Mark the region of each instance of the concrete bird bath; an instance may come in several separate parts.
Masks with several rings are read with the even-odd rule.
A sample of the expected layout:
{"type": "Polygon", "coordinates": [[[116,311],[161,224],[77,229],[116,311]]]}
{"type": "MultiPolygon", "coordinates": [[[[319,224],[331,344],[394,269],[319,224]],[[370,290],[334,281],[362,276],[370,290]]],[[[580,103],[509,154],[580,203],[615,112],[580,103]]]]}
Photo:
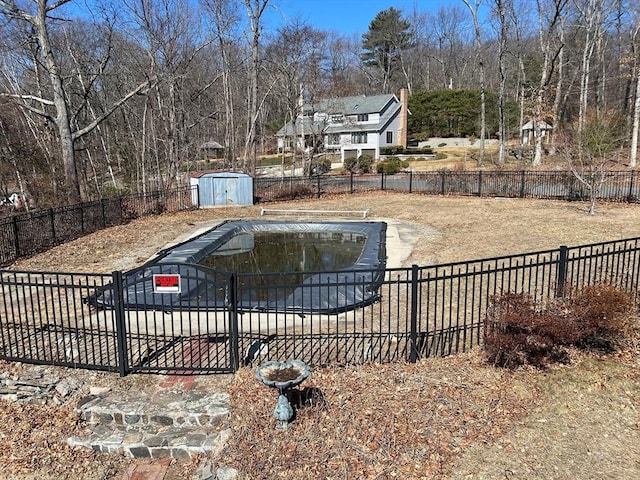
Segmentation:
{"type": "Polygon", "coordinates": [[[310,366],[299,360],[289,360],[284,362],[270,361],[264,363],[256,369],[256,377],[259,381],[268,386],[279,390],[279,395],[277,404],[273,414],[277,421],[277,428],[283,429],[287,429],[288,423],[293,416],[293,409],[289,401],[288,393],[291,389],[304,381],[310,375],[310,366]]]}

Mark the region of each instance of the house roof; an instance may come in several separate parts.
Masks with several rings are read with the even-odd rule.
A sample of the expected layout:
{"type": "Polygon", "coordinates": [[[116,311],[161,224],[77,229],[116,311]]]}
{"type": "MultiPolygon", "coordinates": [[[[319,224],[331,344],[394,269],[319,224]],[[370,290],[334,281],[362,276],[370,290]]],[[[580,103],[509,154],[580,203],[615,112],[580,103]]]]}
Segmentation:
{"type": "Polygon", "coordinates": [[[330,115],[335,114],[352,115],[381,112],[391,102],[397,101],[397,97],[393,94],[380,94],[382,95],[367,96],[363,95],[320,100],[316,105],[313,105],[313,110],[318,111],[325,112],[330,115]]]}

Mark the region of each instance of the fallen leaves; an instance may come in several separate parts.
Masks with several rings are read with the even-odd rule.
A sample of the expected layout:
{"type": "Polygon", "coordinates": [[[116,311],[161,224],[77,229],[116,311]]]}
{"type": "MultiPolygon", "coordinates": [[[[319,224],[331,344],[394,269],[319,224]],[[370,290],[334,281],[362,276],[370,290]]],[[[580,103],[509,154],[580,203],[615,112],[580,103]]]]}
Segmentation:
{"type": "Polygon", "coordinates": [[[320,389],[326,400],[326,405],[298,409],[297,417],[286,431],[276,431],[270,414],[278,393],[259,384],[249,369],[240,370],[231,389],[234,435],[221,459],[224,464],[236,466],[250,479],[288,478],[444,478],[454,460],[467,445],[480,442],[489,442],[511,428],[515,419],[522,417],[536,401],[536,391],[522,386],[513,389],[513,384],[522,382],[518,375],[508,372],[497,374],[494,369],[477,364],[465,355],[453,358],[425,360],[415,364],[400,363],[384,365],[373,364],[356,367],[316,369],[302,387],[320,389]]]}

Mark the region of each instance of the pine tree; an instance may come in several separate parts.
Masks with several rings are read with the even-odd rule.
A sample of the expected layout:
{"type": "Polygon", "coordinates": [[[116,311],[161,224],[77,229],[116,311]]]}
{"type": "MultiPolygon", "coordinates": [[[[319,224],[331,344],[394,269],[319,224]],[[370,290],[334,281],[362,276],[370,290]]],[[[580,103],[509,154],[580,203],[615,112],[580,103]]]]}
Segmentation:
{"type": "Polygon", "coordinates": [[[410,23],[402,19],[400,10],[390,7],[389,9],[379,12],[371,22],[367,33],[363,34],[362,41],[362,58],[364,65],[380,69],[382,76],[382,91],[387,92],[390,88],[390,83],[394,74],[401,68],[403,52],[412,46],[412,40],[413,36],[410,23]]]}

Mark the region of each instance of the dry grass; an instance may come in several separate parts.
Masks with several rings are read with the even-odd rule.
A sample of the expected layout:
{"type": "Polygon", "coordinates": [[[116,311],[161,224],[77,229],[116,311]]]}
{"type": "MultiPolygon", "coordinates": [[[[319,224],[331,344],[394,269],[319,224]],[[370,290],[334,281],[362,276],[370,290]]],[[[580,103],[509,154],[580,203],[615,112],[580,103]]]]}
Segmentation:
{"type": "MultiPolygon", "coordinates": [[[[326,406],[301,408],[289,432],[276,431],[271,417],[277,393],[260,385],[247,368],[238,372],[232,386],[234,438],[219,463],[236,467],[248,478],[346,478],[565,479],[640,479],[640,361],[630,354],[616,358],[593,358],[576,355],[572,365],[542,372],[525,370],[506,372],[484,365],[478,352],[445,360],[430,359],[411,366],[403,363],[329,369],[316,368],[303,386],[318,388],[325,396],[326,406]]],[[[415,249],[405,262],[424,265],[520,253],[638,236],[639,206],[602,203],[594,216],[587,215],[585,204],[548,201],[434,197],[376,192],[367,194],[268,205],[274,208],[370,210],[370,220],[394,219],[405,223],[407,235],[415,240],[415,249]]],[[[260,207],[218,208],[141,219],[124,226],[111,228],[14,264],[14,269],[102,272],[136,267],[170,242],[227,218],[259,218],[260,207]]],[[[73,427],[60,412],[61,425],[38,424],[32,428],[52,429],[52,438],[73,427]]],[[[14,416],[18,425],[29,420],[30,413],[3,406],[2,417],[14,416]]],[[[20,429],[3,427],[2,448],[10,448],[20,429]]],[[[21,478],[65,478],[55,470],[49,477],[36,465],[21,478]]],[[[75,465],[76,452],[57,453],[56,461],[75,465]]],[[[95,457],[108,479],[111,459],[95,457]]],[[[190,478],[174,465],[170,478],[190,478]]],[[[123,381],[114,375],[108,378],[116,385],[123,381]]],[[[37,454],[46,456],[46,444],[37,454]]],[[[83,478],[78,468],[74,478],[83,478]]],[[[145,388],[145,381],[134,387],[145,388]]]]}

